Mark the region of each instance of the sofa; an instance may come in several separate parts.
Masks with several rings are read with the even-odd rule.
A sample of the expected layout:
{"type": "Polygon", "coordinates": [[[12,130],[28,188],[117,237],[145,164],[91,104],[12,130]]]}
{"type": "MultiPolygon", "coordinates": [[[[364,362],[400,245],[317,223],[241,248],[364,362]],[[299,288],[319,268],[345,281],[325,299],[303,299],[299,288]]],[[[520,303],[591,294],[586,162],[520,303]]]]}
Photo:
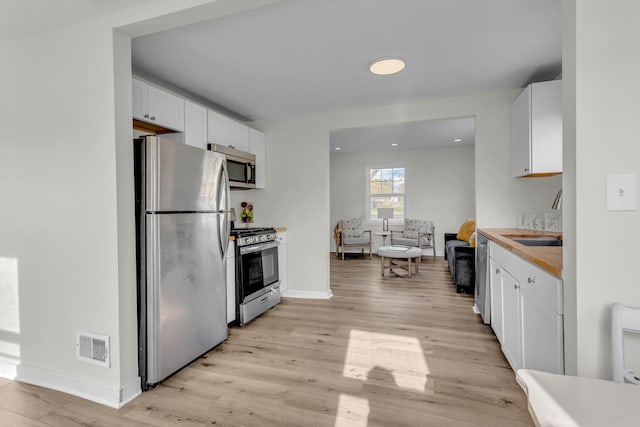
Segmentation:
{"type": "Polygon", "coordinates": [[[445,249],[444,256],[450,270],[457,293],[464,292],[469,293],[473,293],[475,285],[475,247],[471,247],[469,241],[457,240],[458,233],[444,233],[444,245],[445,249]]]}

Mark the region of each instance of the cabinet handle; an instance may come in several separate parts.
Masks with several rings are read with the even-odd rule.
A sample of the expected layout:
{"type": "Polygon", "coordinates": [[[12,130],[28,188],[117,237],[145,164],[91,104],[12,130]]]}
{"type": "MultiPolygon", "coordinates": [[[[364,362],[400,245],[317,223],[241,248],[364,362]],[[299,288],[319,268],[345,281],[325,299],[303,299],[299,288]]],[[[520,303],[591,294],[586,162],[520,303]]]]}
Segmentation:
{"type": "Polygon", "coordinates": [[[155,121],[156,119],[156,117],[155,116],[151,116],[150,119],[155,121]]]}
{"type": "Polygon", "coordinates": [[[500,269],[498,268],[496,268],[495,272],[496,274],[500,274],[500,269]]]}
{"type": "Polygon", "coordinates": [[[230,144],[230,145],[227,146],[230,148],[235,149],[236,147],[235,146],[230,144]]]}
{"type": "Polygon", "coordinates": [[[528,277],[528,283],[530,284],[534,284],[536,283],[536,279],[531,277],[528,277]]]}
{"type": "Polygon", "coordinates": [[[145,114],[144,116],[145,118],[149,118],[150,117],[149,114],[145,114]]]}
{"type": "Polygon", "coordinates": [[[518,284],[514,284],[514,289],[516,290],[520,288],[520,285],[518,284]]]}
{"type": "Polygon", "coordinates": [[[529,168],[524,168],[525,173],[526,172],[529,172],[529,168]]]}

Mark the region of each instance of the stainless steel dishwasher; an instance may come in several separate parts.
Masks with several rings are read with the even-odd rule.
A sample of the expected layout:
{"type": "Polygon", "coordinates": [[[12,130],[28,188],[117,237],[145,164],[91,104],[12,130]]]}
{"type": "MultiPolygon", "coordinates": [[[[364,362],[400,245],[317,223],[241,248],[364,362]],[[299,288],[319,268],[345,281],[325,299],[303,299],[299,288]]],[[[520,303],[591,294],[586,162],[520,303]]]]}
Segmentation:
{"type": "Polygon", "coordinates": [[[488,277],[488,266],[489,250],[488,239],[483,235],[478,233],[477,239],[476,262],[476,269],[474,301],[474,308],[476,312],[480,314],[485,324],[489,324],[491,320],[490,317],[490,289],[488,277]]]}

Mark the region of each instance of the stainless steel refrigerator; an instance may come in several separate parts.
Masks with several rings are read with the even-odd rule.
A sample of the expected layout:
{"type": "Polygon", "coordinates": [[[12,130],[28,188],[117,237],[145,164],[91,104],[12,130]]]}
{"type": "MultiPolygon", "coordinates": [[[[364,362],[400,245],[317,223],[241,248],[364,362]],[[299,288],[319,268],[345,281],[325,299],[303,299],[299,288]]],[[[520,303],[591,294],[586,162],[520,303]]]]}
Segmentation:
{"type": "Polygon", "coordinates": [[[229,186],[224,155],[153,136],[134,140],[135,180],[136,184],[137,234],[139,368],[143,390],[161,381],[223,341],[227,338],[226,305],[226,258],[229,240],[229,186]]]}

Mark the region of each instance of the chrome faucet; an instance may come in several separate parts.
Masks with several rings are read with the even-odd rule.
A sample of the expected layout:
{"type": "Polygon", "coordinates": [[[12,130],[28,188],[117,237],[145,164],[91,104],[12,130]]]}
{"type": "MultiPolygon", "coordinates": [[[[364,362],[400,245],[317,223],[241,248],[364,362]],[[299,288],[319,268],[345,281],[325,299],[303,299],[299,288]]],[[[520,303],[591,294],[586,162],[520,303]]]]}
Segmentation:
{"type": "Polygon", "coordinates": [[[560,209],[562,198],[562,189],[560,189],[557,194],[554,200],[552,205],[552,209],[556,210],[560,209]]]}

